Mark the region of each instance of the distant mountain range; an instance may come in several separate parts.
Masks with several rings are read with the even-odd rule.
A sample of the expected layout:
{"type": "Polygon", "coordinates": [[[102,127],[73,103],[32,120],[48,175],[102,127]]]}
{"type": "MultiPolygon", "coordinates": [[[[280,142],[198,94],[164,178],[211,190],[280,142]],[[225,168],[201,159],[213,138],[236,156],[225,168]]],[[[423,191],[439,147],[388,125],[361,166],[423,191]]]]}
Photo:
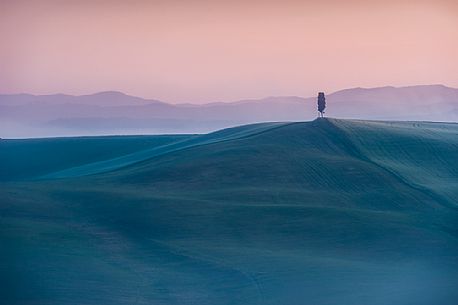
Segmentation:
{"type": "MultiPolygon", "coordinates": [[[[62,94],[48,95],[34,95],[26,94],[0,95],[0,137],[7,138],[66,136],[81,135],[132,134],[187,133],[202,133],[237,125],[270,121],[291,121],[312,120],[316,115],[316,97],[305,98],[294,96],[281,96],[224,103],[220,102],[201,105],[185,104],[170,104],[155,100],[131,96],[118,92],[110,91],[87,95],[75,96],[62,94]]],[[[327,95],[327,104],[326,115],[331,117],[361,119],[390,120],[417,120],[458,122],[458,89],[448,87],[441,85],[423,85],[406,87],[355,88],[342,90],[327,95]]]]}

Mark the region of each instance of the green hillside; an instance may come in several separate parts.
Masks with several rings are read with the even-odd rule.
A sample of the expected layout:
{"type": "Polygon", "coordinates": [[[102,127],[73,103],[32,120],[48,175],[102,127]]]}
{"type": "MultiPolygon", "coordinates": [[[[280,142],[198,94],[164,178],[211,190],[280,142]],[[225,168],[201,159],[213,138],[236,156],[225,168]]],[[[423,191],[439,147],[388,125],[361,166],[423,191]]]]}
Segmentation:
{"type": "Polygon", "coordinates": [[[183,141],[195,137],[191,135],[165,135],[163,136],[115,136],[93,137],[56,138],[34,139],[8,139],[0,140],[0,181],[15,180],[25,180],[42,176],[53,172],[96,162],[101,162],[134,153],[140,150],[149,149],[156,147],[183,141]]]}
{"type": "Polygon", "coordinates": [[[319,119],[312,122],[257,124],[232,128],[205,135],[179,136],[109,137],[0,141],[0,283],[2,304],[289,304],[400,305],[455,305],[458,301],[458,124],[411,122],[386,122],[319,119]]]}

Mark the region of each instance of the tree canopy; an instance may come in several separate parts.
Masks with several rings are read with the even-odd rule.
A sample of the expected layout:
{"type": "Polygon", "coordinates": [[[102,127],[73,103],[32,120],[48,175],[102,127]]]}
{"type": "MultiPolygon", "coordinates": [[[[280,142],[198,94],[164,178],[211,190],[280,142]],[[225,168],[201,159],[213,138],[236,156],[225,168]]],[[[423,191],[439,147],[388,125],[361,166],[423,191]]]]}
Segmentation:
{"type": "Polygon", "coordinates": [[[319,92],[318,95],[317,103],[318,105],[318,112],[319,112],[321,117],[325,116],[324,115],[324,111],[326,107],[325,95],[324,92],[319,92]]]}

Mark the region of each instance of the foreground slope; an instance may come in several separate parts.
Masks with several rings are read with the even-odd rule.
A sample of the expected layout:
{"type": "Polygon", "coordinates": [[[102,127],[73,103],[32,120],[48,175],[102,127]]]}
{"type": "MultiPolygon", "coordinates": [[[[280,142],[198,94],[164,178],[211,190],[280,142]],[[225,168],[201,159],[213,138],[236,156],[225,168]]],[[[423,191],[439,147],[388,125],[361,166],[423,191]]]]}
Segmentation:
{"type": "MultiPolygon", "coordinates": [[[[2,301],[11,304],[398,304],[455,304],[458,299],[458,238],[457,183],[458,125],[452,124],[407,122],[397,123],[322,119],[311,122],[258,124],[223,130],[216,133],[142,146],[123,154],[50,168],[45,171],[21,174],[21,179],[5,179],[1,186],[1,241],[5,251],[1,253],[1,281],[5,291],[2,301]]],[[[18,177],[18,167],[10,167],[9,177],[18,177]]]]}
{"type": "Polygon", "coordinates": [[[89,163],[101,162],[127,155],[143,150],[181,142],[193,138],[193,135],[162,135],[160,136],[112,136],[90,137],[73,137],[34,139],[5,139],[0,141],[0,181],[23,180],[28,180],[61,170],[65,170],[72,167],[84,166],[89,163]]]}

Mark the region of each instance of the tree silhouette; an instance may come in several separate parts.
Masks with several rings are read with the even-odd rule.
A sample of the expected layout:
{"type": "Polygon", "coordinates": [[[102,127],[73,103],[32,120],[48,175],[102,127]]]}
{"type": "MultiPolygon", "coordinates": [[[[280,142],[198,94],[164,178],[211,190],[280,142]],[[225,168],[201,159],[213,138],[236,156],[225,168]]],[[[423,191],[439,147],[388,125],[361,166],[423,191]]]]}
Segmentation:
{"type": "Polygon", "coordinates": [[[325,95],[324,92],[319,92],[318,95],[317,104],[318,102],[318,110],[320,114],[321,117],[325,116],[324,115],[324,111],[326,107],[325,95]]]}

